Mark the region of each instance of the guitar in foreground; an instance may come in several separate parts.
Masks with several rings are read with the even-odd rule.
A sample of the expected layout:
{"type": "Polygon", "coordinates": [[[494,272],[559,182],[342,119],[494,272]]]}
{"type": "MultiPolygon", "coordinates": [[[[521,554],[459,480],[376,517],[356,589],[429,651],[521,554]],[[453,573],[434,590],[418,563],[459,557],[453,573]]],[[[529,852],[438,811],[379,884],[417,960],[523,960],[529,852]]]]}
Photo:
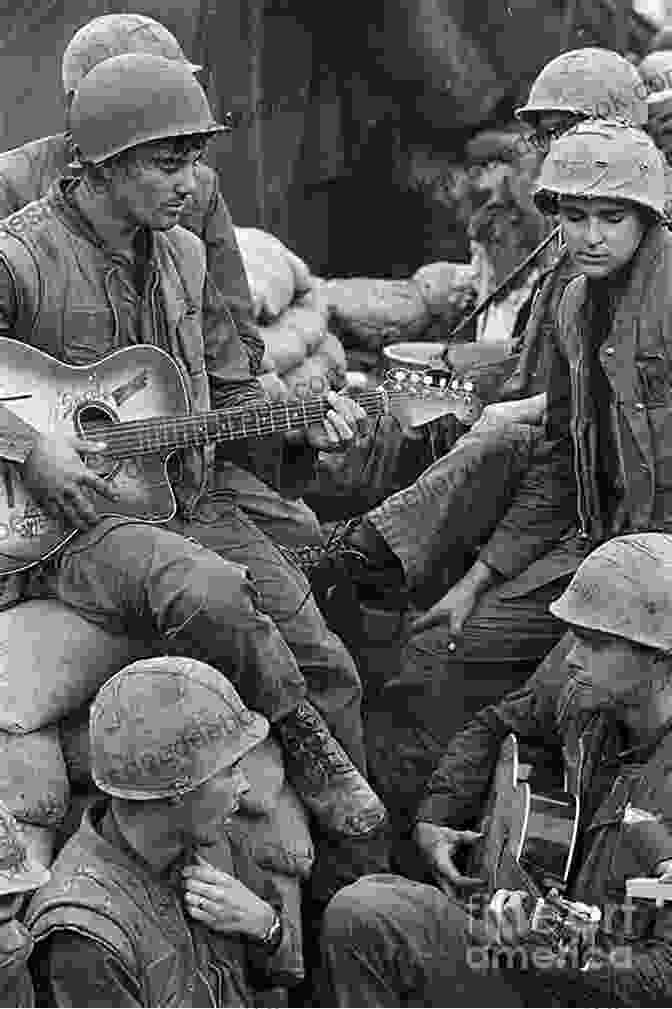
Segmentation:
{"type": "Polygon", "coordinates": [[[499,890],[524,892],[530,917],[529,941],[562,958],[573,949],[591,947],[602,916],[599,908],[564,898],[561,894],[568,882],[576,846],[580,811],[579,798],[584,756],[582,741],[570,776],[566,771],[562,786],[540,788],[534,783],[535,769],[533,764],[523,763],[517,737],[510,733],[502,744],[485,814],[480,826],[484,839],[473,848],[468,872],[486,880],[488,893],[492,896],[499,890]]]}
{"type": "MultiPolygon", "coordinates": [[[[176,501],[167,474],[167,459],[179,449],[240,439],[261,438],[298,429],[323,420],[330,407],[325,396],[273,401],[190,415],[188,395],[177,365],[166,352],[145,344],[122,349],[89,366],[70,366],[19,341],[0,337],[0,402],[39,433],[73,435],[106,443],[106,452],[86,458],[87,464],[112,484],[119,497],[114,503],[98,495],[94,501],[99,516],[122,516],[156,523],[167,522],[176,514],[176,501]]],[[[47,514],[23,487],[19,471],[12,463],[4,463],[4,478],[0,483],[0,576],[23,571],[51,556],[77,532],[47,514]]],[[[448,414],[453,414],[469,425],[481,414],[476,396],[452,381],[397,369],[379,387],[349,392],[372,417],[391,412],[407,427],[416,427],[448,414]]]]}
{"type": "Polygon", "coordinates": [[[573,781],[564,780],[561,787],[541,788],[536,785],[534,766],[521,761],[519,744],[515,734],[509,734],[502,744],[493,782],[480,829],[484,837],[474,848],[469,872],[485,879],[490,893],[500,888],[528,890],[535,898],[552,889],[563,890],[568,880],[576,844],[580,813],[579,794],[583,755],[581,751],[573,781]]]}

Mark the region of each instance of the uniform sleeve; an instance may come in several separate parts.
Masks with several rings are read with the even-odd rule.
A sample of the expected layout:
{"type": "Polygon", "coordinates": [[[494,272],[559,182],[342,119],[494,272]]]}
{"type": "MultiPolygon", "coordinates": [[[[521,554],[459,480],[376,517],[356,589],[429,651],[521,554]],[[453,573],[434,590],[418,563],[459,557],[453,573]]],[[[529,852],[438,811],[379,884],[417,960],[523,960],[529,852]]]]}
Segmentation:
{"type": "Polygon", "coordinates": [[[242,258],[235,234],[232,218],[219,190],[218,182],[215,175],[215,182],[207,210],[204,216],[202,238],[206,246],[209,292],[207,292],[204,319],[204,326],[218,328],[230,344],[228,351],[232,363],[241,364],[240,355],[242,349],[244,359],[244,371],[238,377],[250,377],[258,375],[265,348],[264,342],[254,319],[251,294],[242,258]]]}
{"type": "Polygon", "coordinates": [[[110,954],[104,947],[92,940],[71,932],[62,931],[53,934],[46,942],[46,949],[42,948],[39,989],[48,1000],[47,1004],[62,1007],[107,1007],[138,1007],[144,1005],[138,985],[128,974],[118,959],[110,954]]]}
{"type": "Polygon", "coordinates": [[[416,820],[459,829],[471,826],[481,813],[503,740],[511,732],[529,742],[546,749],[560,743],[556,725],[556,710],[559,684],[541,668],[517,691],[509,693],[498,705],[485,707],[449,744],[441,761],[430,779],[416,816],[416,820]]]}
{"type": "Polygon", "coordinates": [[[514,578],[540,557],[551,550],[577,521],[577,493],[572,444],[570,435],[571,391],[568,361],[554,340],[548,343],[548,367],[546,439],[538,448],[529,469],[521,481],[512,503],[498,524],[490,539],[480,551],[480,560],[507,579],[514,578]]]}

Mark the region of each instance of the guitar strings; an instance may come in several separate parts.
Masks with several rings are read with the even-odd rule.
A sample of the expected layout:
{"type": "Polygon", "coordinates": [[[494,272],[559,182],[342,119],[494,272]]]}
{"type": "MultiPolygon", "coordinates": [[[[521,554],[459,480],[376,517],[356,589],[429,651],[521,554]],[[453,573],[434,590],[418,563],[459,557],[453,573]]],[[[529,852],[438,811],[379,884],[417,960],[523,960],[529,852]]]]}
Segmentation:
{"type": "MultiPolygon", "coordinates": [[[[326,399],[315,401],[291,401],[286,404],[265,404],[257,408],[239,407],[218,411],[209,411],[202,414],[177,417],[161,417],[119,423],[112,426],[92,425],[85,429],[86,437],[92,440],[100,439],[112,444],[117,452],[130,447],[134,442],[148,435],[160,441],[157,425],[161,425],[175,437],[201,433],[205,428],[207,434],[216,438],[221,433],[222,439],[269,435],[286,430],[287,420],[300,422],[297,426],[321,421],[331,407],[326,399]],[[250,428],[246,427],[245,421],[257,416],[250,428]],[[207,429],[213,422],[218,426],[215,431],[207,429]],[[263,419],[259,416],[262,411],[268,415],[263,419]],[[236,430],[231,427],[235,424],[241,424],[236,430]],[[222,425],[222,411],[226,416],[222,425]],[[283,422],[278,426],[276,419],[283,422]]],[[[366,397],[366,402],[358,402],[372,410],[384,404],[384,396],[380,393],[366,397]]],[[[144,451],[157,451],[148,444],[144,451]]],[[[187,439],[184,448],[190,443],[187,439]]]]}
{"type": "MultiPolygon", "coordinates": [[[[177,417],[158,417],[117,423],[111,426],[93,424],[85,429],[86,438],[103,440],[119,454],[141,454],[155,452],[161,448],[161,435],[156,426],[163,425],[166,432],[170,431],[173,439],[183,438],[182,444],[176,447],[188,447],[192,442],[188,435],[207,434],[206,440],[234,440],[257,436],[262,437],[287,430],[287,424],[296,421],[298,426],[322,421],[331,406],[325,396],[316,399],[294,400],[277,403],[265,403],[255,407],[248,405],[177,417]],[[133,447],[136,442],[147,437],[159,443],[155,445],[148,443],[140,449],[133,447]],[[245,424],[250,418],[255,418],[250,429],[245,424]],[[240,424],[239,428],[233,430],[233,424],[240,424]],[[216,430],[209,429],[214,422],[216,430]],[[261,420],[262,412],[267,415],[261,420]]],[[[377,414],[384,408],[386,401],[408,396],[406,392],[379,388],[362,394],[355,399],[369,413],[377,414]]]]}

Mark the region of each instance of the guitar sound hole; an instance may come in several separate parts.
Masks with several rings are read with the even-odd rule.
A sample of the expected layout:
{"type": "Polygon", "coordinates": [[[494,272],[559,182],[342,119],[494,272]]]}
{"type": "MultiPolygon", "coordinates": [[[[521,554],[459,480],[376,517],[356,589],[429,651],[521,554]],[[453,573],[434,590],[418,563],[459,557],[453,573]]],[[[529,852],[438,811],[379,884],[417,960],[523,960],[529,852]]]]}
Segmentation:
{"type": "MultiPolygon", "coordinates": [[[[75,426],[80,437],[90,440],[105,440],[105,433],[118,423],[118,419],[113,411],[103,403],[85,403],[79,405],[76,409],[74,418],[75,426]]],[[[99,475],[105,478],[111,478],[117,473],[121,465],[119,461],[108,458],[103,454],[89,454],[84,457],[87,466],[99,475]]]]}

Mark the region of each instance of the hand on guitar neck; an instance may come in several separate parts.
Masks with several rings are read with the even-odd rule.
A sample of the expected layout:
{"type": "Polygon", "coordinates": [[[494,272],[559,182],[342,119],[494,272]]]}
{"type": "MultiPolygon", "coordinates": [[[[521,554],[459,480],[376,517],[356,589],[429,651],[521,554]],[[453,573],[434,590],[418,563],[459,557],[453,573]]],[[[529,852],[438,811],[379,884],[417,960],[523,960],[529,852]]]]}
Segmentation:
{"type": "Polygon", "coordinates": [[[331,391],[326,394],[326,398],[331,408],[325,415],[322,422],[308,425],[305,432],[305,439],[312,447],[324,452],[337,452],[345,450],[352,443],[356,436],[365,434],[369,425],[365,410],[348,396],[331,391]]]}
{"type": "Polygon", "coordinates": [[[36,433],[34,444],[22,467],[22,479],[28,491],[52,517],[65,520],[68,524],[84,531],[97,523],[98,516],[89,495],[92,490],[110,500],[118,500],[118,494],[112,485],[87,467],[80,454],[95,454],[105,451],[105,444],[73,437],[67,438],[43,435],[36,433]]]}

